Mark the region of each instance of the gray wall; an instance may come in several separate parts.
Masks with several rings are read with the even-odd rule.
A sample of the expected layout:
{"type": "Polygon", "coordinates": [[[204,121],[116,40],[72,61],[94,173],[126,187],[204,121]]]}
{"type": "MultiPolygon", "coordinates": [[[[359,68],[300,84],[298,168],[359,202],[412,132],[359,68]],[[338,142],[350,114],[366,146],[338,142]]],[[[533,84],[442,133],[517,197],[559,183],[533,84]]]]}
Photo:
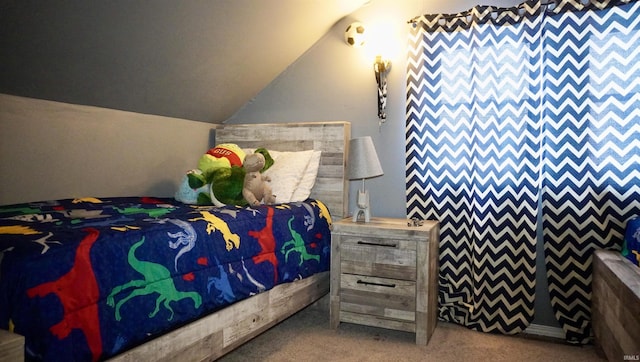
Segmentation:
{"type": "MultiPolygon", "coordinates": [[[[377,0],[336,24],[329,33],[250,102],[232,116],[227,122],[234,123],[251,123],[326,120],[347,120],[352,122],[352,137],[372,136],[384,172],[383,176],[365,181],[369,191],[373,216],[406,217],[405,168],[405,103],[407,20],[424,13],[454,13],[465,10],[477,4],[475,0],[442,1],[402,0],[377,0]],[[360,21],[368,27],[381,28],[390,36],[392,45],[383,50],[383,57],[392,61],[392,68],[389,74],[388,88],[387,121],[379,127],[377,115],[376,85],[372,65],[375,54],[371,49],[353,48],[346,45],[343,38],[344,30],[352,21],[360,21]]],[[[551,311],[544,265],[544,252],[541,243],[538,244],[536,307],[534,323],[554,327],[558,325],[551,311]]],[[[354,208],[356,189],[362,185],[358,182],[350,182],[350,209],[354,208]]],[[[519,0],[490,0],[491,4],[505,7],[520,4],[519,0]]]]}
{"type": "Polygon", "coordinates": [[[212,124],[208,123],[87,106],[69,104],[0,94],[0,205],[24,202],[66,198],[120,196],[158,196],[172,197],[187,170],[197,167],[197,160],[212,144],[212,124]]]}
{"type": "MultiPolygon", "coordinates": [[[[409,19],[424,13],[455,13],[466,10],[477,4],[475,0],[439,1],[431,0],[376,0],[336,24],[326,35],[251,101],[226,121],[232,123],[250,123],[323,120],[346,120],[352,122],[352,137],[372,136],[385,176],[365,181],[371,195],[372,215],[406,218],[405,182],[405,115],[406,49],[409,19]],[[388,76],[387,122],[379,126],[377,115],[377,92],[372,60],[379,51],[384,58],[392,61],[392,68],[388,76]],[[370,30],[383,37],[388,36],[387,43],[377,47],[375,39],[369,39],[369,45],[362,48],[350,48],[344,41],[344,30],[352,21],[361,21],[370,30]]],[[[506,6],[518,5],[521,0],[490,0],[492,4],[506,6]]],[[[354,183],[351,191],[355,190],[360,186],[354,183]]]]}

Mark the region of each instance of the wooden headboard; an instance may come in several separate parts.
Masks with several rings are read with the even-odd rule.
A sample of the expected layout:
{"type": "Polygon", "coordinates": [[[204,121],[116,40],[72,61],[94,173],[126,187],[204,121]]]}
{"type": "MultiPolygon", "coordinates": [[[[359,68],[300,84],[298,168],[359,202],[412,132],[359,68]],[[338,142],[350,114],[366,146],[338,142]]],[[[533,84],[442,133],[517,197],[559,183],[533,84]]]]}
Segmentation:
{"type": "Polygon", "coordinates": [[[350,122],[333,121],[335,122],[326,122],[286,123],[268,124],[229,124],[215,125],[215,144],[226,143],[234,143],[243,148],[255,148],[262,147],[276,151],[288,151],[317,150],[322,151],[317,179],[311,193],[311,197],[322,201],[329,209],[333,219],[337,220],[347,216],[349,199],[348,194],[349,189],[346,174],[346,164],[350,134],[350,122]]]}

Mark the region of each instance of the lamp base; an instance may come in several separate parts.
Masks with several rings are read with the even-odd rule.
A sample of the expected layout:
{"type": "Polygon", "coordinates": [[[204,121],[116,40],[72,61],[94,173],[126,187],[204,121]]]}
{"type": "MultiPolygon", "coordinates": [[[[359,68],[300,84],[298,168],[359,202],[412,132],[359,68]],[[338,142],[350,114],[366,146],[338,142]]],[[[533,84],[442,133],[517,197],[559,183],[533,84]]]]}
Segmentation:
{"type": "Polygon", "coordinates": [[[357,200],[357,207],[353,215],[353,222],[358,222],[361,216],[363,218],[365,223],[370,222],[370,218],[369,195],[366,190],[359,190],[357,200]]]}
{"type": "Polygon", "coordinates": [[[354,223],[359,222],[363,222],[367,223],[370,222],[370,212],[369,208],[357,208],[354,213],[353,216],[353,220],[352,220],[354,223]]]}

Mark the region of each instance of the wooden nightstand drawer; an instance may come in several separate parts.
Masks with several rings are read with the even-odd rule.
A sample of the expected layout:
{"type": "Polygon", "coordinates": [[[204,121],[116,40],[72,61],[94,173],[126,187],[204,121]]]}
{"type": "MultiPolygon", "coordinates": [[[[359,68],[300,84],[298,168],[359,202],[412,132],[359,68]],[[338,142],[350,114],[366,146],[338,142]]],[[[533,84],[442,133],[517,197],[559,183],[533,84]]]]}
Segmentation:
{"type": "Polygon", "coordinates": [[[415,320],[415,302],[416,284],[412,281],[372,277],[359,275],[345,274],[341,274],[341,310],[371,314],[392,318],[394,314],[398,315],[402,315],[402,319],[413,321],[415,320]],[[411,313],[393,313],[393,311],[402,311],[411,313]]]}
{"type": "Polygon", "coordinates": [[[416,243],[411,241],[378,239],[374,238],[346,237],[341,240],[341,272],[345,273],[366,275],[416,281],[416,243]]]}

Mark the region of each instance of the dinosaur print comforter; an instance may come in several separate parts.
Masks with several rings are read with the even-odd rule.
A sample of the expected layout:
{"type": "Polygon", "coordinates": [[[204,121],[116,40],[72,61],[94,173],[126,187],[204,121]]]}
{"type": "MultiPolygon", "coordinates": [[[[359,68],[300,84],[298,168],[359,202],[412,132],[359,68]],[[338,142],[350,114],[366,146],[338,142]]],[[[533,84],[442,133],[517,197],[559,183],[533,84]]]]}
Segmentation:
{"type": "Polygon", "coordinates": [[[305,202],[246,208],[232,206],[221,208],[185,205],[172,199],[130,197],[126,198],[85,198],[0,206],[0,327],[25,336],[27,360],[66,361],[87,361],[107,358],[225,306],[284,283],[329,270],[330,226],[331,220],[327,208],[319,201],[310,199],[305,202]]]}

